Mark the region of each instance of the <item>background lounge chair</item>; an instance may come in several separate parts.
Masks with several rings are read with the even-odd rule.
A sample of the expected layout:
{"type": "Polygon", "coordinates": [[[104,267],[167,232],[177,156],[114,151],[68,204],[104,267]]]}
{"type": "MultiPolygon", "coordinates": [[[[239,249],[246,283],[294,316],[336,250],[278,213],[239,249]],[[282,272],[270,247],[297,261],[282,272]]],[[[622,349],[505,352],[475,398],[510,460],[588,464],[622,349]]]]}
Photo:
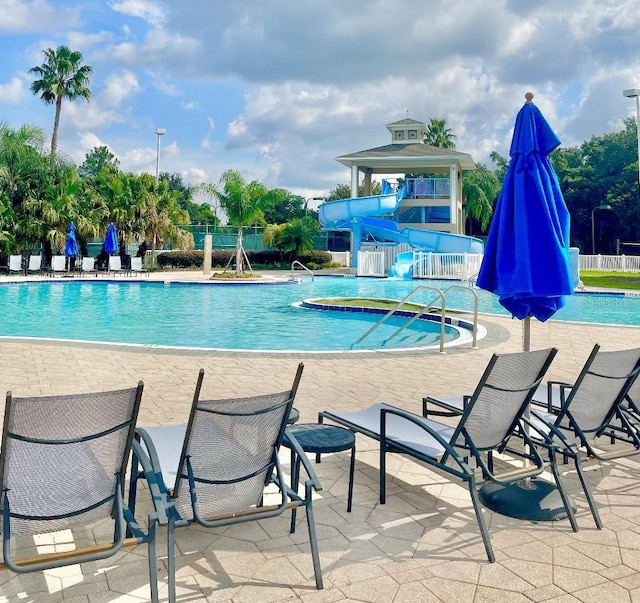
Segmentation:
{"type": "Polygon", "coordinates": [[[142,257],[131,257],[131,273],[144,274],[149,275],[149,269],[143,268],[142,257]]]}
{"type": "Polygon", "coordinates": [[[320,485],[306,456],[291,435],[290,440],[300,456],[308,475],[303,498],[287,486],[278,459],[278,452],[303,369],[300,363],[291,390],[272,394],[224,400],[199,400],[204,371],[199,374],[188,424],[161,428],[138,429],[140,444],[135,446],[130,486],[130,508],[135,509],[136,486],[139,478],[144,477],[148,483],[158,515],[167,515],[169,601],[175,601],[175,574],[174,529],[194,523],[204,527],[217,527],[278,516],[292,508],[305,507],[317,589],[323,588],[312,507],[312,490],[320,490],[320,485]],[[265,491],[265,486],[275,487],[276,493],[265,491]]]}
{"type": "Polygon", "coordinates": [[[38,255],[30,255],[29,259],[29,263],[27,267],[26,274],[42,274],[43,270],[42,269],[42,257],[39,253],[38,255]]]}
{"type": "Polygon", "coordinates": [[[488,559],[494,563],[495,557],[481,509],[474,469],[468,464],[468,458],[472,456],[482,471],[484,479],[499,484],[508,484],[541,474],[545,463],[533,446],[520,421],[531,398],[556,354],[556,348],[538,351],[493,356],[474,392],[470,397],[456,427],[446,425],[386,404],[376,404],[364,410],[354,412],[322,411],[320,420],[327,418],[343,426],[380,441],[380,503],[384,505],[386,497],[386,453],[398,453],[408,455],[465,482],[468,487],[488,559]],[[522,438],[529,448],[519,446],[518,459],[528,460],[521,466],[498,473],[494,472],[492,452],[505,450],[513,435],[517,441],[522,438]]]}
{"type": "Polygon", "coordinates": [[[92,257],[83,257],[81,266],[80,271],[81,275],[94,274],[97,276],[98,272],[96,265],[96,259],[92,257]]]}
{"type": "Polygon", "coordinates": [[[67,274],[67,258],[63,255],[52,255],[50,273],[53,277],[57,274],[67,274]]]}
{"type": "Polygon", "coordinates": [[[10,255],[7,270],[7,275],[16,274],[24,274],[24,269],[22,257],[21,255],[10,255]]]}
{"type": "Polygon", "coordinates": [[[130,271],[122,267],[121,259],[120,256],[109,256],[108,261],[108,272],[111,273],[116,274],[120,273],[125,274],[129,273],[130,271]]]}

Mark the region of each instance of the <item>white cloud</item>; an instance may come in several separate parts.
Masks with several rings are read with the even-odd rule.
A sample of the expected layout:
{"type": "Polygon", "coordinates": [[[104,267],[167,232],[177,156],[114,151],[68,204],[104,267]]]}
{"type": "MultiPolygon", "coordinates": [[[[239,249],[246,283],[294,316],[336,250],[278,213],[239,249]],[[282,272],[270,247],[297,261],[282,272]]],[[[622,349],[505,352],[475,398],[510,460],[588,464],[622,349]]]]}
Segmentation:
{"type": "Polygon", "coordinates": [[[25,97],[27,92],[24,85],[24,81],[18,76],[12,78],[7,82],[0,85],[0,104],[19,104],[25,97]]]}
{"type": "Polygon", "coordinates": [[[140,18],[154,25],[157,25],[165,21],[166,16],[163,7],[157,1],[139,0],[123,0],[110,3],[109,6],[116,12],[129,16],[140,18]]]}
{"type": "Polygon", "coordinates": [[[74,27],[78,22],[77,10],[72,8],[57,6],[43,0],[24,1],[20,0],[1,0],[0,5],[0,30],[12,35],[22,32],[50,32],[63,27],[74,27]]]}

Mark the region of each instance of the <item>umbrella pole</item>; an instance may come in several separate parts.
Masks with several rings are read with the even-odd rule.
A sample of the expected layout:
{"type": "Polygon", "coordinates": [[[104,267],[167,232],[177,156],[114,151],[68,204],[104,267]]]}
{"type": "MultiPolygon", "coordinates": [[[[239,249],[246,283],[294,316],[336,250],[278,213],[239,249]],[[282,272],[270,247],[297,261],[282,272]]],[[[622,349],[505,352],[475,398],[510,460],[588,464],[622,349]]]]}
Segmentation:
{"type": "Polygon", "coordinates": [[[527,352],[530,351],[530,320],[532,319],[528,315],[523,321],[523,351],[527,352]]]}

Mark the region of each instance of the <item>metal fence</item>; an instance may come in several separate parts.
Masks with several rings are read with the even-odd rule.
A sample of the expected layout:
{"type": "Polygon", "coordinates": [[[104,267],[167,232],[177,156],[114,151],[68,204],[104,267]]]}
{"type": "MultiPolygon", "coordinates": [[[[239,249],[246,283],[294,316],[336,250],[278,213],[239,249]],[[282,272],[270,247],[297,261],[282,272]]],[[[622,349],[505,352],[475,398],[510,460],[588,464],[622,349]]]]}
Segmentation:
{"type": "Polygon", "coordinates": [[[474,279],[478,274],[482,260],[483,254],[453,253],[447,253],[443,254],[427,252],[414,252],[414,269],[413,273],[415,278],[452,279],[469,281],[474,279]]]}

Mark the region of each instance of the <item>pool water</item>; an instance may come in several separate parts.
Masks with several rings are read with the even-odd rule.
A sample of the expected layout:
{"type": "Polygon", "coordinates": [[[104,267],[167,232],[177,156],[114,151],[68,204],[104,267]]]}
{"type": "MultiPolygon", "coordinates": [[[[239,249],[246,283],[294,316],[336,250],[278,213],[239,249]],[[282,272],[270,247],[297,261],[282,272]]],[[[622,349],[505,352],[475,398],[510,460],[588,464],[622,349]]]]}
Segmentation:
{"type": "MultiPolygon", "coordinates": [[[[417,321],[399,337],[387,340],[407,319],[393,318],[354,348],[354,342],[379,319],[379,315],[311,310],[293,306],[306,298],[349,297],[368,297],[400,300],[420,285],[445,289],[453,283],[449,281],[408,281],[384,279],[317,277],[313,280],[303,278],[301,283],[276,285],[168,283],[157,282],[71,281],[8,283],[0,286],[0,306],[3,316],[0,326],[0,336],[49,338],[164,346],[245,350],[324,351],[402,348],[432,346],[439,342],[439,324],[417,321]]],[[[567,304],[553,319],[612,324],[640,325],[640,296],[592,295],[575,295],[567,298],[567,304]]],[[[447,308],[472,310],[473,298],[469,291],[451,290],[447,296],[447,308]]],[[[481,312],[507,314],[493,294],[477,289],[481,312]]],[[[421,290],[411,301],[427,304],[433,300],[434,292],[421,290]]],[[[445,340],[450,343],[460,335],[456,329],[447,326],[445,340]]]]}

